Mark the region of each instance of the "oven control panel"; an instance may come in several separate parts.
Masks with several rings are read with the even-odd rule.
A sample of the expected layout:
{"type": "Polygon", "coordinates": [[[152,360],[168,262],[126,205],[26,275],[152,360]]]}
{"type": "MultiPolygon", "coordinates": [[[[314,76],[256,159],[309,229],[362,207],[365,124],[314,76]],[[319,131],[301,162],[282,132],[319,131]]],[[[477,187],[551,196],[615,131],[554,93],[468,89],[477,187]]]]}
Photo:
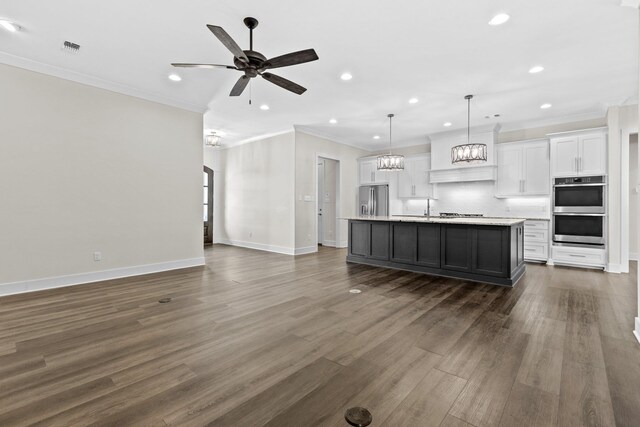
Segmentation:
{"type": "Polygon", "coordinates": [[[587,176],[583,177],[573,177],[555,178],[555,185],[573,185],[601,183],[605,183],[605,176],[587,176]]]}

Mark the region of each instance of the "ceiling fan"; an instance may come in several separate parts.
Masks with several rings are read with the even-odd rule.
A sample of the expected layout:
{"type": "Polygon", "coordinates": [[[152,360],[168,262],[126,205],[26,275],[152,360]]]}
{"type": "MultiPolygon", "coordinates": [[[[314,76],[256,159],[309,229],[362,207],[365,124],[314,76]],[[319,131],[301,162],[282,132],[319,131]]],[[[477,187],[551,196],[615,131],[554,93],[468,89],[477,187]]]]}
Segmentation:
{"type": "Polygon", "coordinates": [[[230,96],[240,96],[251,79],[259,75],[266,80],[274,84],[299,95],[305,92],[305,88],[289,80],[269,72],[267,70],[310,62],[319,59],[314,49],[303,50],[268,59],[259,52],[253,50],[253,30],[258,26],[258,20],[248,16],[243,21],[250,31],[250,50],[242,50],[223,28],[219,26],[207,25],[208,28],[234,56],[233,62],[236,66],[213,64],[171,63],[174,67],[197,68],[224,68],[237,70],[245,73],[238,80],[230,92],[230,96]]]}

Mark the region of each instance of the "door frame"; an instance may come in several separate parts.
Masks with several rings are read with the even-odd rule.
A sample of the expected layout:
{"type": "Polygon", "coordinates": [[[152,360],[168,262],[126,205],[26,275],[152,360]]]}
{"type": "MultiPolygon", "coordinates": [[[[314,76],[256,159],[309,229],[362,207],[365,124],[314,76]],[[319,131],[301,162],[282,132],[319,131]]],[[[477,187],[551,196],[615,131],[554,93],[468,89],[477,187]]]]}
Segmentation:
{"type": "MultiPolygon", "coordinates": [[[[337,162],[336,173],[336,209],[335,214],[336,218],[335,233],[335,248],[347,247],[347,244],[341,241],[341,233],[342,227],[339,219],[341,210],[341,194],[340,189],[341,185],[341,160],[336,156],[328,154],[316,152],[315,159],[315,165],[314,184],[316,195],[318,191],[318,164],[322,158],[323,159],[333,160],[337,162]]],[[[317,194],[315,198],[314,224],[315,246],[317,252],[318,242],[318,210],[319,202],[317,194]]],[[[326,170],[326,164],[325,166],[325,172],[326,170]]]]}
{"type": "MultiPolygon", "coordinates": [[[[204,242],[206,246],[213,244],[213,218],[214,202],[213,198],[214,186],[214,171],[210,168],[206,166],[203,166],[203,172],[207,174],[208,178],[208,182],[207,184],[208,188],[207,221],[206,221],[209,225],[207,232],[206,240],[204,242]]],[[[204,221],[203,226],[204,228],[204,221]]],[[[204,232],[203,235],[204,238],[204,232]]]]}

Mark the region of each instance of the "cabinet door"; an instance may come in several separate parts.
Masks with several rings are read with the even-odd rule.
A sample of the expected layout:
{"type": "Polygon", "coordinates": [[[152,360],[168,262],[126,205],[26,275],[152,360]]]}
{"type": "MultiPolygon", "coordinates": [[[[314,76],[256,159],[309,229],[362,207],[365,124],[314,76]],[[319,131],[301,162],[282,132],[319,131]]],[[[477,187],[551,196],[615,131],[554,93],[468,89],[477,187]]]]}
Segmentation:
{"type": "Polygon", "coordinates": [[[510,228],[503,227],[479,226],[472,229],[472,272],[479,274],[501,277],[508,277],[509,269],[509,236],[510,228]]]}
{"type": "Polygon", "coordinates": [[[522,179],[523,149],[521,145],[510,145],[498,146],[497,151],[497,183],[496,194],[499,196],[507,196],[520,195],[522,188],[522,179]]]}
{"type": "Polygon", "coordinates": [[[371,222],[370,245],[370,253],[369,257],[373,259],[384,260],[389,260],[389,222],[371,222]]]}
{"type": "Polygon", "coordinates": [[[398,172],[398,198],[408,198],[413,197],[413,162],[410,160],[405,160],[405,169],[398,172]]]}
{"type": "Polygon", "coordinates": [[[602,175],[606,174],[606,137],[602,134],[596,134],[598,135],[580,136],[579,139],[579,159],[578,163],[579,169],[579,175],[602,175]]]}
{"type": "Polygon", "coordinates": [[[440,241],[441,233],[439,224],[426,224],[417,226],[417,241],[416,264],[434,268],[440,268],[440,252],[441,248],[440,241]]]}
{"type": "Polygon", "coordinates": [[[427,198],[431,195],[428,172],[430,168],[430,157],[420,157],[412,160],[412,170],[414,190],[414,197],[419,198],[427,198]]]}
{"type": "Polygon", "coordinates": [[[441,226],[441,269],[459,271],[471,271],[471,251],[470,230],[468,226],[447,224],[441,226]]]}
{"type": "Polygon", "coordinates": [[[411,264],[415,263],[417,231],[415,224],[410,224],[392,223],[391,226],[392,230],[391,235],[391,260],[396,262],[407,263],[411,264]]]}
{"type": "Polygon", "coordinates": [[[558,138],[551,141],[551,171],[553,177],[572,176],[577,175],[578,143],[577,137],[567,137],[565,138],[558,138]]]}
{"type": "Polygon", "coordinates": [[[375,177],[376,165],[375,161],[371,160],[360,160],[359,163],[359,185],[366,184],[370,184],[375,182],[375,177]]]}
{"type": "Polygon", "coordinates": [[[524,144],[523,179],[523,195],[548,195],[550,191],[549,172],[549,149],[547,143],[537,143],[533,144],[524,144]]]}
{"type": "Polygon", "coordinates": [[[369,222],[357,221],[349,221],[349,251],[351,255],[366,257],[370,256],[370,246],[369,242],[371,230],[371,225],[369,222]]]}

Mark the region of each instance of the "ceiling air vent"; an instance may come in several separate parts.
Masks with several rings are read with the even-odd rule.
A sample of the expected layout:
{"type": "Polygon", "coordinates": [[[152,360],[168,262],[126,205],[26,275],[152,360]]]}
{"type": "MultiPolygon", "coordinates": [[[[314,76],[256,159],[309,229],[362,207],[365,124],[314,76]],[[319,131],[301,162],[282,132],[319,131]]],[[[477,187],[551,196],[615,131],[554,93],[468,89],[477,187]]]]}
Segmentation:
{"type": "Polygon", "coordinates": [[[78,44],[68,41],[64,41],[63,48],[63,50],[73,53],[77,53],[80,49],[81,46],[78,44]]]}

